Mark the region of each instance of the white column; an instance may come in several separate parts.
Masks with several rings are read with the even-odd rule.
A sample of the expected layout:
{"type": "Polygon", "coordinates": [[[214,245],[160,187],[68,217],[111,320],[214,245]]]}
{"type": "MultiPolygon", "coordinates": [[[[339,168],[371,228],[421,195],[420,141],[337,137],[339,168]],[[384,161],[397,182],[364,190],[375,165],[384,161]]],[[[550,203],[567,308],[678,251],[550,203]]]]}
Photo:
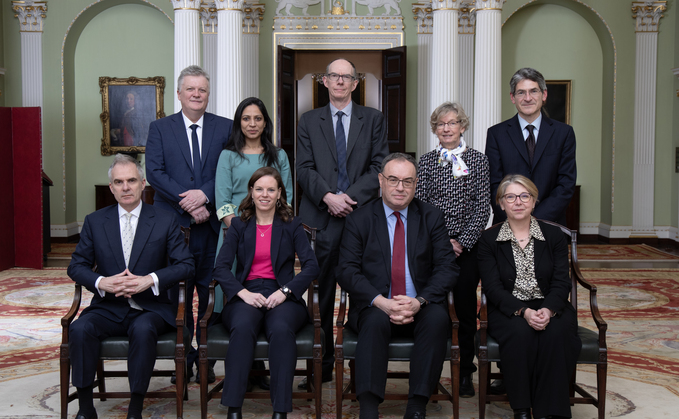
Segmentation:
{"type": "Polygon", "coordinates": [[[430,100],[431,82],[431,54],[433,41],[432,30],[432,16],[431,3],[416,3],[411,6],[418,25],[418,86],[417,109],[418,114],[417,123],[417,157],[431,150],[430,145],[430,139],[432,134],[429,122],[431,113],[429,110],[431,99],[430,100]]]}
{"type": "Polygon", "coordinates": [[[474,98],[473,125],[474,138],[473,143],[475,149],[485,153],[486,137],[488,128],[500,122],[501,114],[501,97],[502,93],[501,74],[501,11],[504,0],[476,0],[475,62],[474,98]]]}
{"type": "MultiPolygon", "coordinates": [[[[217,12],[214,0],[207,3],[201,3],[200,15],[202,28],[203,54],[203,69],[207,72],[210,77],[210,88],[212,92],[216,92],[218,83],[217,76],[217,57],[218,51],[217,28],[217,12]]],[[[216,113],[216,102],[213,97],[208,103],[207,112],[216,113]]]]}
{"type": "MultiPolygon", "coordinates": [[[[474,43],[475,17],[476,15],[473,2],[471,3],[463,4],[460,10],[458,31],[459,35],[459,51],[460,73],[460,94],[459,102],[463,107],[468,117],[473,121],[474,87],[474,43]]],[[[473,147],[473,126],[471,123],[467,128],[463,136],[467,145],[473,147]]]]}
{"type": "MultiPolygon", "coordinates": [[[[446,101],[459,101],[459,91],[460,75],[459,66],[458,17],[461,0],[432,0],[433,18],[433,36],[431,78],[431,98],[429,110],[430,115],[437,106],[446,101]]],[[[437,137],[432,133],[430,137],[429,149],[433,149],[438,143],[437,137]]]]}
{"type": "Polygon", "coordinates": [[[21,55],[22,89],[22,106],[27,107],[43,107],[43,79],[42,56],[42,43],[43,21],[46,17],[47,7],[46,1],[37,1],[27,0],[25,1],[12,1],[12,7],[14,12],[20,23],[21,55]]]}
{"type": "Polygon", "coordinates": [[[654,165],[656,110],[656,83],[657,61],[658,29],[662,12],[666,10],[665,1],[655,2],[632,2],[632,8],[633,16],[636,20],[636,56],[635,79],[634,128],[633,195],[633,227],[630,237],[656,237],[654,226],[654,165]]]}
{"type": "MultiPolygon", "coordinates": [[[[191,65],[200,65],[200,14],[200,0],[170,0],[174,8],[175,25],[174,30],[174,81],[174,85],[181,71],[185,68],[191,65]]],[[[176,95],[173,91],[175,113],[181,109],[181,105],[176,95]]],[[[178,86],[175,86],[175,92],[178,86]]]]}
{"type": "Polygon", "coordinates": [[[243,50],[242,31],[243,0],[216,0],[216,5],[218,16],[218,62],[217,77],[219,81],[216,98],[217,106],[216,114],[232,119],[238,105],[243,98],[243,50]]]}
{"type": "Polygon", "coordinates": [[[264,4],[254,3],[255,0],[248,2],[247,0],[244,5],[243,16],[243,70],[243,98],[248,97],[259,97],[259,42],[260,26],[265,10],[264,4]]]}

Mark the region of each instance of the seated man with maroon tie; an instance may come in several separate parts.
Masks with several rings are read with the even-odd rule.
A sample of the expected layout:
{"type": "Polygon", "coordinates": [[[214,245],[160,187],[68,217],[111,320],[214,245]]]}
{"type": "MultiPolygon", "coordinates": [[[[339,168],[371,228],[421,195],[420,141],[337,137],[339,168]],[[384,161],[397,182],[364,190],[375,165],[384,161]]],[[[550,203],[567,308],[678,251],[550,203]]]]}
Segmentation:
{"type": "Polygon", "coordinates": [[[384,159],[379,177],[382,197],[356,210],[347,217],[341,244],[336,280],[351,297],[347,326],[359,333],[356,351],[356,392],[360,405],[361,419],[378,417],[378,406],[384,399],[388,359],[386,353],[391,336],[409,336],[414,338],[415,344],[410,362],[409,397],[404,418],[420,419],[425,417],[426,405],[439,380],[445,356],[450,322],[447,307],[446,296],[456,282],[459,272],[447,233],[443,213],[435,207],[414,198],[416,182],[417,164],[411,156],[395,152],[384,159]]]}

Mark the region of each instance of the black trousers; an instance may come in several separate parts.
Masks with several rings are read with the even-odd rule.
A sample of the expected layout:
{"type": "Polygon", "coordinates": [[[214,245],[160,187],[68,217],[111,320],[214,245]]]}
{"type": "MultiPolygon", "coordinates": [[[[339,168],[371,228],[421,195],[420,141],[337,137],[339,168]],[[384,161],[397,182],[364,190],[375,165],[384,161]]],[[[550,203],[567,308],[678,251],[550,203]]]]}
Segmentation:
{"type": "MultiPolygon", "coordinates": [[[[511,407],[515,409],[532,408],[534,417],[545,417],[552,415],[571,417],[569,394],[569,382],[575,367],[581,348],[581,341],[577,333],[577,319],[574,311],[566,307],[561,315],[552,317],[545,330],[537,331],[530,327],[524,317],[512,316],[508,317],[496,309],[489,312],[489,334],[499,342],[504,378],[511,407]]],[[[543,300],[533,300],[525,303],[529,307],[536,310],[541,307],[543,300]]]]}
{"type": "Polygon", "coordinates": [[[123,322],[116,322],[94,312],[85,312],[69,326],[69,349],[72,368],[72,383],[77,388],[89,387],[93,384],[100,353],[100,342],[108,337],[123,336],[129,336],[129,349],[127,362],[128,378],[131,393],[146,395],[155,362],[158,336],[170,331],[174,328],[164,321],[161,316],[153,312],[131,309],[123,322]]]}
{"type": "Polygon", "coordinates": [[[410,359],[409,396],[417,395],[429,398],[437,386],[441,373],[446,351],[446,344],[451,327],[447,309],[444,305],[430,304],[417,313],[414,322],[407,325],[395,325],[390,322],[388,315],[376,307],[365,308],[359,314],[358,323],[358,341],[356,351],[356,392],[358,396],[366,392],[371,392],[382,400],[384,399],[388,361],[388,345],[391,337],[401,336],[414,338],[414,347],[410,359]]]}
{"type": "MultiPolygon", "coordinates": [[[[296,333],[310,320],[305,305],[297,301],[287,300],[270,310],[263,308],[256,308],[249,305],[236,296],[233,300],[226,304],[222,314],[223,323],[231,335],[225,362],[225,373],[228,378],[224,384],[221,403],[226,406],[235,407],[242,407],[247,386],[249,373],[252,364],[257,337],[263,327],[269,346],[269,355],[271,398],[273,410],[277,412],[292,412],[292,388],[297,359],[296,348],[296,333]]],[[[280,288],[273,279],[256,279],[245,282],[244,287],[251,292],[260,293],[267,297],[280,288]]]]}
{"type": "Polygon", "coordinates": [[[474,245],[470,250],[465,250],[460,256],[456,258],[456,262],[460,268],[458,280],[453,289],[454,297],[454,303],[456,314],[460,323],[460,327],[458,333],[461,359],[460,370],[460,377],[469,376],[477,370],[473,362],[475,354],[474,339],[477,328],[477,288],[480,279],[477,258],[477,253],[478,245],[474,245]]]}
{"type": "Polygon", "coordinates": [[[315,254],[320,268],[319,277],[319,308],[321,319],[321,326],[324,332],[324,353],[322,365],[322,375],[326,377],[330,376],[334,367],[334,337],[333,333],[335,304],[337,283],[335,274],[338,262],[339,250],[345,219],[331,217],[326,228],[317,232],[316,250],[315,254]]]}

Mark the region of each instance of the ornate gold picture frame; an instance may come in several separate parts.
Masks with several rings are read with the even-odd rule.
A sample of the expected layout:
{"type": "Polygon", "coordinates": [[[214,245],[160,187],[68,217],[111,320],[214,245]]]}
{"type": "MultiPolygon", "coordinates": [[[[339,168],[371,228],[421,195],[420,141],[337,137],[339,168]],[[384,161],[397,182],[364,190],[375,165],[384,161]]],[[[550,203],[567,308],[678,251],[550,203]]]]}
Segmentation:
{"type": "Polygon", "coordinates": [[[160,76],[156,77],[144,78],[131,77],[127,78],[99,77],[99,83],[103,110],[100,116],[103,128],[103,137],[101,141],[101,155],[112,155],[120,152],[127,153],[145,153],[145,147],[148,136],[149,124],[154,120],[164,117],[164,99],[165,77],[160,76]]]}

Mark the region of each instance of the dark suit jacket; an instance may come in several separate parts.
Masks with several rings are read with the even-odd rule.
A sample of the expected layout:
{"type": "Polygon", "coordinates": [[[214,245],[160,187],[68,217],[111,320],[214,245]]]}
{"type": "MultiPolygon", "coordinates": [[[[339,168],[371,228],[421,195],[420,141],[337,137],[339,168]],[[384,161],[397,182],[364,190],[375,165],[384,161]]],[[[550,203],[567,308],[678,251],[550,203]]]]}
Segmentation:
{"type": "Polygon", "coordinates": [[[491,200],[494,212],[494,223],[505,220],[506,216],[499,206],[495,204],[496,192],[501,181],[507,174],[521,174],[532,180],[539,190],[538,202],[533,214],[536,218],[548,220],[566,225],[566,210],[572,197],[577,177],[576,162],[576,144],[574,131],[571,126],[548,118],[543,114],[536,145],[533,165],[529,164],[528,153],[517,115],[488,129],[485,155],[488,157],[490,168],[491,200]]]}
{"type": "MultiPolygon", "coordinates": [[[[484,231],[479,242],[478,253],[478,260],[482,286],[489,303],[489,311],[499,310],[508,317],[527,304],[512,295],[516,276],[516,270],[511,243],[507,241],[496,242],[501,224],[484,231]]],[[[542,306],[550,309],[558,315],[565,309],[574,309],[568,300],[571,287],[569,275],[568,248],[564,234],[559,228],[539,222],[540,228],[546,241],[535,240],[535,273],[538,284],[545,298],[542,306]]]]}
{"type": "MultiPolygon", "coordinates": [[[[128,268],[133,274],[141,276],[155,272],[158,278],[160,296],[155,296],[150,288],[139,294],[133,296],[135,302],[144,309],[161,315],[166,322],[175,327],[176,313],[165,291],[180,281],[192,277],[194,273],[194,260],[186,245],[179,226],[173,215],[143,203],[136,230],[128,268]]],[[[94,293],[91,304],[86,310],[95,312],[107,318],[118,322],[124,319],[131,308],[126,298],[107,293],[102,299],[94,285],[99,276],[107,277],[123,272],[125,267],[117,205],[112,205],[86,216],[77,246],[67,271],[72,280],[94,293]],[[95,263],[99,272],[91,271],[95,263]]]]}
{"type": "MultiPolygon", "coordinates": [[[[388,298],[391,281],[391,248],[386,217],[382,200],[378,199],[352,213],[347,218],[341,244],[337,274],[337,281],[343,289],[350,294],[349,324],[355,331],[359,312],[364,308],[370,306],[374,298],[380,295],[388,298]]],[[[438,209],[414,197],[408,208],[407,231],[407,249],[410,274],[417,293],[431,303],[446,304],[446,296],[456,283],[459,272],[452,246],[449,240],[443,213],[438,209]]]]}
{"type": "MultiPolygon", "coordinates": [[[[297,168],[297,178],[303,190],[299,213],[303,223],[322,230],[327,225],[330,215],[322,198],[327,192],[335,193],[337,189],[337,180],[338,174],[336,144],[330,105],[303,113],[298,125],[298,135],[296,164],[297,168]]],[[[361,206],[378,196],[379,185],[377,175],[380,171],[382,161],[388,153],[387,130],[384,115],[379,111],[353,103],[351,119],[347,143],[347,172],[350,185],[346,193],[361,206]]]]}
{"type": "MultiPolygon", "coordinates": [[[[301,224],[301,220],[297,217],[286,223],[276,216],[272,227],[271,256],[272,265],[277,282],[280,286],[287,285],[292,291],[295,299],[303,302],[302,296],[312,281],[318,277],[319,267],[316,258],[301,224]],[[294,275],[295,253],[299,258],[301,265],[301,273],[294,275]]],[[[227,301],[231,301],[244,287],[243,284],[250,272],[255,254],[256,238],[257,233],[255,216],[245,223],[239,217],[234,217],[216,261],[212,277],[217,280],[227,296],[227,301]],[[235,277],[232,271],[234,256],[237,264],[235,277]]]]}
{"type": "MultiPolygon", "coordinates": [[[[190,227],[191,215],[183,210],[178,204],[181,199],[179,194],[195,188],[194,184],[193,161],[186,129],[181,112],[154,121],[150,124],[146,150],[147,178],[155,190],[154,205],[178,215],[181,226],[190,227]]],[[[215,204],[215,178],[217,165],[220,154],[229,138],[233,121],[210,113],[205,113],[202,133],[201,162],[203,184],[199,186],[208,198],[209,202],[207,207],[210,212],[210,222],[215,232],[219,232],[220,223],[216,216],[215,204]]]]}

